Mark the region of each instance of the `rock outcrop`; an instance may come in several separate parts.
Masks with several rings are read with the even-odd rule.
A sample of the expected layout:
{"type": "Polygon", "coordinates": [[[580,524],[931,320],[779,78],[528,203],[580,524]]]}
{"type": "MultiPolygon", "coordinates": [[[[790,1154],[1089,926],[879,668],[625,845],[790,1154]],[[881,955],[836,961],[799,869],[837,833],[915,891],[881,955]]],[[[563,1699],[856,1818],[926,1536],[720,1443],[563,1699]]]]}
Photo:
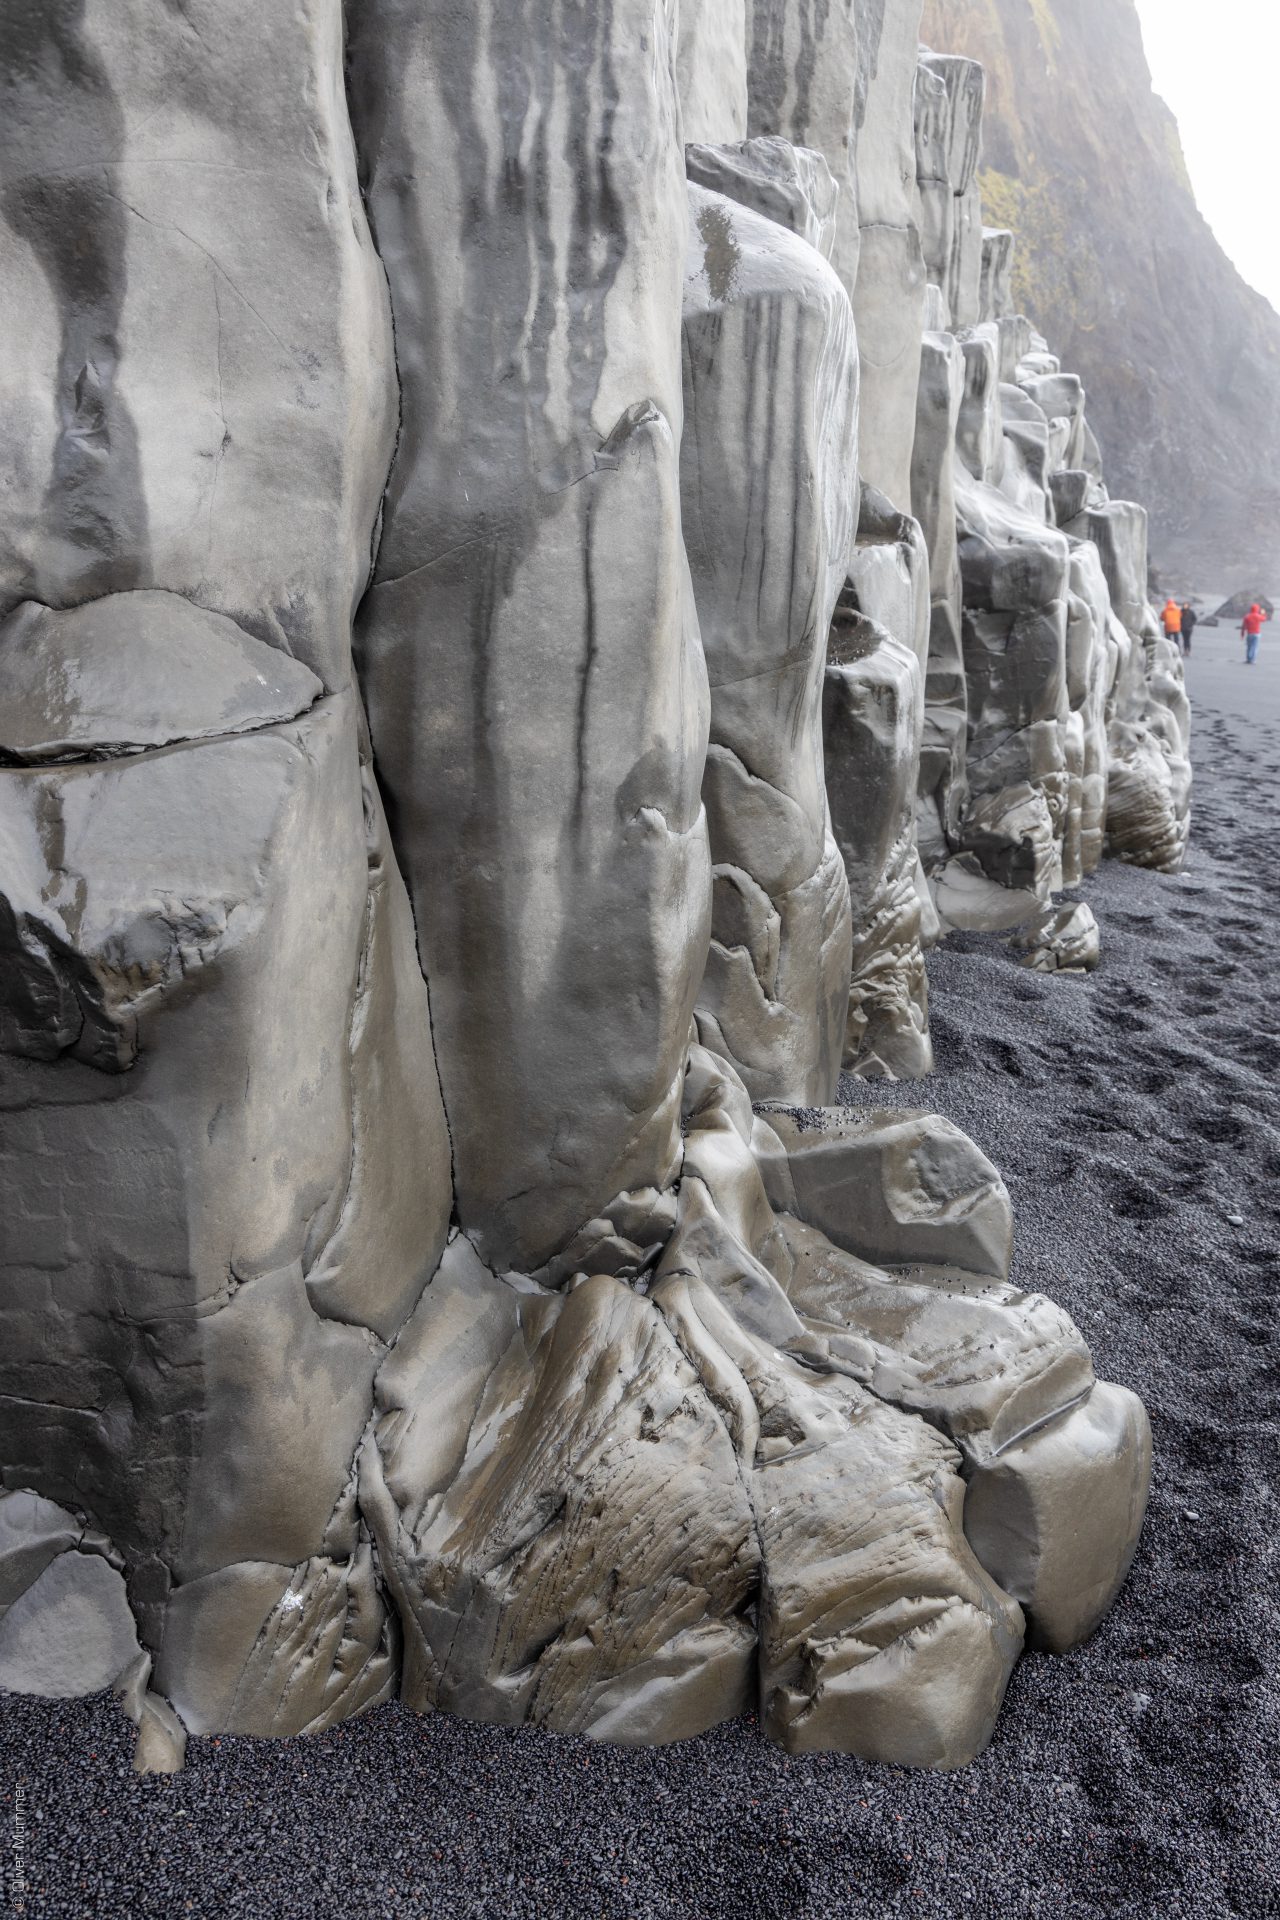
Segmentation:
{"type": "Polygon", "coordinates": [[[1017,229],[1018,245],[1012,268],[1013,304],[1051,332],[1066,365],[1080,373],[1088,393],[1090,416],[1118,491],[1145,502],[1152,514],[1152,559],[1177,582],[1254,581],[1253,591],[1280,581],[1280,315],[1242,280],[1196,206],[1173,116],[1153,89],[1134,0],[926,0],[921,33],[931,48],[981,61],[987,77],[986,130],[979,185],[990,226],[1017,229]]]}
{"type": "Polygon", "coordinates": [[[188,1733],[301,1734],[385,1700],[628,1742],[673,1741],[754,1707],[769,1738],[908,1765],[959,1766],[983,1747],[1024,1640],[1062,1651],[1093,1632],[1130,1567],[1151,1469],[1147,1417],[1132,1395],[1101,1382],[1070,1318],[1013,1283],[1009,1195],[976,1146],[933,1115],[831,1110],[839,1069],[908,1076],[930,1065],[923,945],[949,925],[1018,925],[1029,962],[1055,971],[1097,958],[1087,914],[1051,898],[1102,854],[1172,862],[1186,834],[1185,695],[1142,600],[1144,518],[1106,496],[1079,389],[1005,303],[1011,244],[973,224],[980,74],[916,55],[914,7],[745,0],[549,11],[526,0],[263,0],[240,20],[201,0],[156,20],[139,3],[0,8],[20,36],[0,209],[0,288],[19,319],[0,379],[0,427],[17,452],[0,535],[0,1683],[58,1694],[115,1686],[148,1770],[179,1767],[188,1733]],[[859,446],[857,328],[871,341],[859,446]]]}
{"type": "MultiPolygon", "coordinates": [[[[1181,664],[1158,635],[1146,595],[1146,510],[1109,496],[1081,381],[1066,371],[1030,322],[1010,309],[1015,236],[981,228],[978,187],[986,81],[976,61],[922,50],[914,101],[923,247],[930,277],[912,475],[930,542],[930,621],[918,834],[941,926],[994,931],[1053,926],[1052,895],[1094,871],[1107,841],[1122,858],[1176,869],[1185,852],[1190,800],[1189,736],[1181,664]]],[[[1095,936],[1067,942],[1073,964],[1097,964],[1095,936]]],[[[1044,951],[1035,937],[1020,942],[1032,957],[1044,951]]]]}

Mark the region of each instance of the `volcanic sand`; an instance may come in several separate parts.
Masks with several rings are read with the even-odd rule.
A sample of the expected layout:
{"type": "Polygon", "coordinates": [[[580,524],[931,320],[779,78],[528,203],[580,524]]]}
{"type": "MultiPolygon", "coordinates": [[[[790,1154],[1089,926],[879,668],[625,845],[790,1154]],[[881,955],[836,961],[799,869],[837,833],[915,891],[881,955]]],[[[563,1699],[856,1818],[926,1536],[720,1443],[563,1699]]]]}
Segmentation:
{"type": "Polygon", "coordinates": [[[1137,1389],[1152,1412],[1157,1460],[1150,1517],[1129,1584],[1095,1640],[1064,1659],[1032,1654],[1017,1667],[993,1747],[970,1769],[944,1778],[877,1768],[836,1756],[787,1760],[742,1722],[670,1751],[626,1751],[524,1731],[507,1734],[388,1707],[310,1741],[193,1740],[182,1776],[139,1780],[129,1771],[132,1731],[111,1701],[0,1701],[0,1806],[7,1817],[20,1787],[25,1826],[0,1837],[6,1871],[22,1851],[27,1915],[390,1916],[812,1920],[891,1914],[1080,1920],[1273,1914],[1280,1873],[1278,1452],[1276,1299],[1280,1252],[1280,622],[1250,671],[1233,629],[1199,630],[1188,674],[1195,710],[1196,818],[1186,873],[1162,877],[1108,863],[1084,891],[1102,923],[1105,961],[1094,977],[1045,979],[1022,970],[994,939],[962,935],[930,960],[938,1073],[922,1086],[845,1085],[852,1104],[935,1107],[968,1130],[1002,1169],[1015,1202],[1020,1280],[1064,1302],[1092,1344],[1101,1374],[1137,1389]]]}

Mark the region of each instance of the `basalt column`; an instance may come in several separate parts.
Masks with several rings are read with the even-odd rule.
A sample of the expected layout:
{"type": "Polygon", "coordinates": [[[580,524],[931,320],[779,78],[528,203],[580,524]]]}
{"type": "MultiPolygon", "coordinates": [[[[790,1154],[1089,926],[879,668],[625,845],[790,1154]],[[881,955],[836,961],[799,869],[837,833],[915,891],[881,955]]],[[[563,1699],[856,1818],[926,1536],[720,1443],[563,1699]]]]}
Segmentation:
{"type": "Polygon", "coordinates": [[[491,1266],[541,1271],[592,1220],[623,1269],[647,1240],[657,1199],[678,1166],[680,1084],[707,934],[710,881],[700,789],[706,737],[705,678],[680,535],[678,455],[681,400],[678,316],[687,218],[674,75],[674,7],[633,0],[548,10],[530,0],[487,0],[466,10],[434,0],[364,0],[351,11],[350,98],[371,218],[390,286],[401,394],[400,435],[387,493],[376,577],[357,624],[358,663],[395,841],[413,896],[451,1134],[459,1223],[491,1266]]]}
{"type": "Polygon", "coordinates": [[[0,524],[0,1432],[6,1647],[39,1654],[24,1683],[67,1692],[108,1685],[132,1645],[127,1691],[150,1763],[174,1764],[186,1727],[291,1733],[355,1710],[394,1686],[397,1642],[354,1503],[354,1458],[373,1406],[373,1372],[435,1266],[450,1218],[449,1155],[411,920],[368,766],[348,650],[396,427],[386,291],[360,203],[343,87],[340,0],[196,0],[180,9],[130,0],[5,1],[0,10],[6,77],[0,204],[0,427],[8,468],[0,524]]]}
{"type": "Polygon", "coordinates": [[[850,973],[851,937],[848,883],[828,818],[822,738],[822,689],[828,630],[851,539],[857,419],[857,362],[849,301],[839,280],[814,247],[747,207],[691,184],[692,226],[684,319],[686,418],[682,457],[684,526],[711,689],[711,740],[704,780],[714,866],[713,939],[697,1010],[706,1044],[734,1062],[755,1098],[821,1103],[833,1097],[841,1066],[850,973]]]}

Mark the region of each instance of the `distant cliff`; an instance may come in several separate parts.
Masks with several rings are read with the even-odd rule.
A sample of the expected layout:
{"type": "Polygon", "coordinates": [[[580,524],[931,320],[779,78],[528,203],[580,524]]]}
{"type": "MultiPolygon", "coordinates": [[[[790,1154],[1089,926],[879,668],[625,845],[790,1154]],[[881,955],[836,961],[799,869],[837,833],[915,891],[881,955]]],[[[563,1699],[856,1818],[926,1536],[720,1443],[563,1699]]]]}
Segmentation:
{"type": "Polygon", "coordinates": [[[1065,365],[1082,374],[1113,492],[1142,500],[1152,509],[1152,559],[1175,583],[1280,586],[1280,315],[1241,280],[1195,205],[1174,117],[1154,92],[1133,0],[926,0],[921,38],[937,51],[967,54],[985,63],[988,79],[983,191],[986,224],[1013,227],[1019,236],[1014,288],[1019,303],[1050,336],[1065,365]]]}

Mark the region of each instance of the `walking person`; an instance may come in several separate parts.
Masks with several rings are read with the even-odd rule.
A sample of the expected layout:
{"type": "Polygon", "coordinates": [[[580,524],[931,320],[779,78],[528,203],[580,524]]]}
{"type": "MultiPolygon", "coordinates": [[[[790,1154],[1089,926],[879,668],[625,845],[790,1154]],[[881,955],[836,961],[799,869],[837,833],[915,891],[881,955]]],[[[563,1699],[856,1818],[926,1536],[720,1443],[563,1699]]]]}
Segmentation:
{"type": "Polygon", "coordinates": [[[1242,620],[1241,633],[1246,643],[1246,664],[1256,663],[1259,636],[1263,626],[1269,617],[1255,600],[1242,620]]]}
{"type": "Polygon", "coordinates": [[[1191,655],[1193,634],[1198,623],[1198,615],[1189,601],[1183,601],[1181,608],[1181,625],[1180,629],[1183,657],[1191,655]]]}
{"type": "Polygon", "coordinates": [[[1174,598],[1170,595],[1162,611],[1161,618],[1165,636],[1177,644],[1181,645],[1182,610],[1174,598]]]}

